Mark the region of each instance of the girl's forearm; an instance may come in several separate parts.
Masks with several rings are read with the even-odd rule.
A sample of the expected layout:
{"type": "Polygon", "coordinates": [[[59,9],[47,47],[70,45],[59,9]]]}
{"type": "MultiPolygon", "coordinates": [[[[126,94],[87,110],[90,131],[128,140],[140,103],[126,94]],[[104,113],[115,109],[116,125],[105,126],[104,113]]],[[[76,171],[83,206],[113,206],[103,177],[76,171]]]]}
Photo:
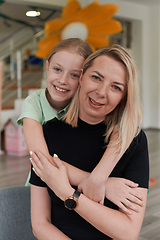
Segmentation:
{"type": "Polygon", "coordinates": [[[78,186],[80,182],[86,178],[88,176],[89,176],[90,173],[86,172],[75,167],[65,162],[63,162],[67,169],[69,180],[70,184],[74,186],[78,186]]]}
{"type": "Polygon", "coordinates": [[[101,182],[106,182],[108,177],[119,160],[121,156],[119,152],[115,152],[116,150],[116,148],[114,147],[108,147],[102,157],[100,161],[97,165],[93,170],[91,174],[92,175],[93,175],[95,179],[99,180],[101,182]]]}
{"type": "Polygon", "coordinates": [[[39,150],[44,154],[51,163],[53,163],[53,160],[49,153],[48,148],[46,142],[44,138],[42,126],[40,123],[32,119],[26,118],[24,118],[23,121],[23,126],[25,139],[28,150],[28,151],[32,151],[39,150]]]}

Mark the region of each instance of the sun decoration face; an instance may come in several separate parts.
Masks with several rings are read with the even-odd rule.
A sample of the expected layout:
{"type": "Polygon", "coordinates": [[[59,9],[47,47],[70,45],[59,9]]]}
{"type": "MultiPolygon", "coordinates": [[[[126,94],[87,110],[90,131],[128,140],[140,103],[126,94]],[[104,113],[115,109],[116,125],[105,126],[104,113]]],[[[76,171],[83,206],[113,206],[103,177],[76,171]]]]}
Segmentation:
{"type": "Polygon", "coordinates": [[[67,5],[63,9],[61,16],[61,18],[57,18],[50,21],[46,22],[45,27],[45,37],[41,39],[38,43],[38,49],[35,55],[40,58],[46,58],[49,54],[52,49],[56,44],[62,40],[67,38],[76,37],[80,38],[88,43],[92,47],[93,51],[102,47],[110,45],[109,36],[118,33],[122,31],[122,27],[119,21],[112,19],[113,15],[118,11],[118,5],[108,4],[100,5],[99,1],[95,1],[83,8],[82,9],[78,1],[74,0],[68,0],[67,5]]]}

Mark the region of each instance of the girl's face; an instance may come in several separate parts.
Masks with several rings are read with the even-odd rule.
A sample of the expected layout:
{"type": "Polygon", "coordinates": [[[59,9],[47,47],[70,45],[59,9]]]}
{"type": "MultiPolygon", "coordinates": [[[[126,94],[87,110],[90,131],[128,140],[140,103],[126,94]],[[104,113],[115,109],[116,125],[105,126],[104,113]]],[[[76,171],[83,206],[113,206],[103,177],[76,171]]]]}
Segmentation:
{"type": "Polygon", "coordinates": [[[54,54],[51,58],[50,63],[46,60],[47,78],[47,86],[48,90],[47,94],[47,98],[52,107],[59,111],[61,110],[69,104],[71,100],[77,89],[79,82],[79,78],[81,74],[81,70],[83,65],[84,59],[82,56],[76,53],[69,52],[64,50],[65,51],[60,51],[54,54]]]}
{"type": "Polygon", "coordinates": [[[81,87],[80,92],[80,111],[79,115],[81,119],[91,124],[95,124],[100,122],[104,120],[107,114],[114,110],[114,108],[118,105],[125,95],[127,90],[126,73],[125,68],[123,64],[109,57],[103,55],[98,57],[93,61],[93,65],[89,68],[87,70],[84,74],[80,79],[80,83],[81,87]]]}

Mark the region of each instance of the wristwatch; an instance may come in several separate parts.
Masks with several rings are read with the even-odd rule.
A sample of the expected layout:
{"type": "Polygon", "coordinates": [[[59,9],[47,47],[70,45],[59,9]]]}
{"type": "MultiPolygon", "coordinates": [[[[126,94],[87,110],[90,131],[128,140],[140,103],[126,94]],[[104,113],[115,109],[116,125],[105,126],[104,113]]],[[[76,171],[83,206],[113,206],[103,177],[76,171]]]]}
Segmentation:
{"type": "Polygon", "coordinates": [[[64,202],[65,207],[69,209],[70,210],[74,210],[76,208],[78,201],[78,199],[81,193],[79,191],[75,190],[72,196],[67,197],[65,201],[64,202]]]}

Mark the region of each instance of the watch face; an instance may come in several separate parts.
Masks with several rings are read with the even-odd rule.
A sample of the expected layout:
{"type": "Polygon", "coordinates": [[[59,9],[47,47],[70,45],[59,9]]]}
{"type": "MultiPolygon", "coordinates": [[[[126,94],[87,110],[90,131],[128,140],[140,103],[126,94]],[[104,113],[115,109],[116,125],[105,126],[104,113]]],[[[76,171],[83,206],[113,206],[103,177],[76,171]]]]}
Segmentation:
{"type": "Polygon", "coordinates": [[[77,204],[75,200],[73,198],[69,198],[65,200],[65,205],[68,209],[72,210],[76,208],[77,204]]]}

